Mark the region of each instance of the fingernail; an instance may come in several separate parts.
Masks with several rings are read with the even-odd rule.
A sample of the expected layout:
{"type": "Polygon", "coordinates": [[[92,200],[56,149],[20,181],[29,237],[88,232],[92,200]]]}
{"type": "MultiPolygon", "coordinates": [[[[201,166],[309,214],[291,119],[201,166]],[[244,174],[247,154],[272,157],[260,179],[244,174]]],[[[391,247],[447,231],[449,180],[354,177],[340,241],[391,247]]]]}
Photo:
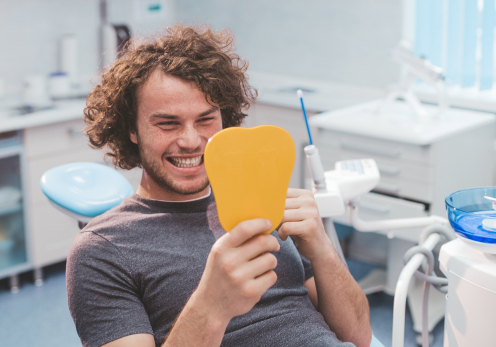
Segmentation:
{"type": "Polygon", "coordinates": [[[269,229],[272,227],[272,224],[270,220],[265,220],[267,221],[267,225],[269,229]]]}

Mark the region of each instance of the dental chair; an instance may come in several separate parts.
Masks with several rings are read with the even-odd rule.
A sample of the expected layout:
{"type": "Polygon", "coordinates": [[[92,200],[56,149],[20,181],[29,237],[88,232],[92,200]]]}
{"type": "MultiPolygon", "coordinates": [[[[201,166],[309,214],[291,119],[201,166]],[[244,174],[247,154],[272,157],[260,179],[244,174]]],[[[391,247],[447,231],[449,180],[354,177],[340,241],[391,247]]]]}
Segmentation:
{"type": "Polygon", "coordinates": [[[105,165],[87,162],[77,162],[59,166],[51,169],[44,173],[40,181],[40,185],[41,189],[50,202],[55,208],[77,220],[81,229],[93,218],[120,204],[126,198],[131,195],[134,191],[130,183],[117,171],[105,165]]]}
{"type": "MultiPolygon", "coordinates": [[[[129,182],[117,171],[104,165],[87,162],[77,162],[59,166],[51,169],[44,173],[40,181],[41,189],[52,205],[60,211],[76,219],[81,229],[93,218],[120,204],[126,198],[135,192],[129,182]]],[[[328,227],[327,232],[343,262],[346,262],[334,227],[328,227]]],[[[373,335],[370,347],[385,347],[373,335]]]]}

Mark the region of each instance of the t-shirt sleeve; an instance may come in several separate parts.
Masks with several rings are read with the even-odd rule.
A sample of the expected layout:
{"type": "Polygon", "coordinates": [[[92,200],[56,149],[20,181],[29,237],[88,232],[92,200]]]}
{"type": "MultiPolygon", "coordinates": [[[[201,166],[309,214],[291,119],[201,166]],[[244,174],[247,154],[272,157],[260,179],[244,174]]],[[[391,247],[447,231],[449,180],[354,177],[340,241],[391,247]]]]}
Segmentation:
{"type": "Polygon", "coordinates": [[[299,250],[297,243],[292,239],[291,239],[293,242],[298,251],[299,254],[304,268],[305,280],[305,281],[310,278],[314,276],[313,271],[313,267],[312,269],[311,262],[304,256],[303,256],[299,250]]]}
{"type": "Polygon", "coordinates": [[[66,276],[69,308],[83,346],[99,346],[128,335],[143,333],[154,334],[147,314],[143,304],[139,298],[139,289],[134,280],[127,261],[114,245],[102,237],[91,232],[80,232],[73,243],[68,258],[66,276]]]}

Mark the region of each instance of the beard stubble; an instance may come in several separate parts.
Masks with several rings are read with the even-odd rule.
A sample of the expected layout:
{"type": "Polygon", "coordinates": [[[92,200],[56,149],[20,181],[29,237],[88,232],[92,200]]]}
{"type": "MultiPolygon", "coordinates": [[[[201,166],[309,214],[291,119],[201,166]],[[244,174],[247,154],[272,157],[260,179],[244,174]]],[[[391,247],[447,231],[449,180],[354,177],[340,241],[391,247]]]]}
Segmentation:
{"type": "MultiPolygon", "coordinates": [[[[207,176],[198,185],[187,188],[182,187],[174,181],[166,171],[162,170],[162,165],[158,162],[148,156],[145,151],[140,144],[140,142],[138,139],[138,147],[141,159],[142,167],[157,185],[164,189],[174,193],[187,196],[196,194],[201,192],[208,187],[210,183],[207,176]]],[[[161,160],[168,160],[162,157],[161,160]]]]}

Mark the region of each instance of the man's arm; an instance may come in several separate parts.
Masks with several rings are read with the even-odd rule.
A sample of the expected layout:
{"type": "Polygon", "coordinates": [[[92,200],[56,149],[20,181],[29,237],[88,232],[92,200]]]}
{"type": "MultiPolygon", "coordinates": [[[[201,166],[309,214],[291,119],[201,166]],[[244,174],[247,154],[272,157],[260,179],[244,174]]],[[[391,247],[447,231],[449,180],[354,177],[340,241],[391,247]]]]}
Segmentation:
{"type": "Polygon", "coordinates": [[[312,265],[314,276],[305,282],[305,286],[309,291],[309,298],[323,316],[332,331],[343,341],[352,342],[358,347],[369,347],[372,335],[370,324],[368,301],[362,290],[353,278],[339,256],[326,233],[312,193],[308,190],[294,189],[289,189],[286,202],[286,209],[279,232],[280,239],[285,240],[289,235],[297,242],[300,252],[309,259],[312,265]]]}
{"type": "Polygon", "coordinates": [[[145,347],[155,347],[155,343],[153,335],[149,334],[132,334],[134,335],[129,335],[115,340],[102,346],[103,347],[138,347],[136,346],[145,347]]]}
{"type": "Polygon", "coordinates": [[[232,318],[246,313],[251,310],[265,292],[269,288],[276,282],[277,276],[274,270],[277,265],[277,258],[269,252],[277,252],[280,248],[279,242],[274,236],[261,234],[271,228],[271,222],[265,219],[255,219],[242,222],[228,233],[224,235],[214,244],[207,260],[205,270],[198,286],[176,321],[163,346],[219,346],[223,338],[227,325],[232,318]]]}
{"type": "Polygon", "coordinates": [[[361,295],[354,296],[350,293],[350,288],[345,285],[346,281],[338,280],[335,282],[328,280],[332,277],[327,274],[324,278],[324,282],[332,282],[330,283],[320,283],[319,289],[317,289],[316,278],[312,277],[306,280],[304,284],[305,288],[309,291],[307,295],[314,306],[324,317],[328,324],[341,340],[352,342],[357,346],[363,346],[367,347],[370,345],[371,333],[369,319],[369,310],[368,303],[363,295],[365,302],[361,300],[361,295]],[[352,305],[351,309],[356,311],[353,315],[346,311],[350,310],[349,305],[341,305],[349,298],[343,297],[347,295],[354,298],[350,301],[352,305]],[[355,317],[361,317],[365,317],[357,322],[352,319],[355,317]],[[343,333],[339,334],[337,326],[342,326],[343,333]],[[335,308],[334,312],[326,312],[328,308],[335,308]],[[335,294],[340,290],[344,293],[348,292],[348,294],[335,294]],[[346,312],[339,312],[339,309],[346,312]],[[360,322],[365,325],[360,326],[360,322]],[[370,335],[366,332],[370,330],[370,335]]]}

